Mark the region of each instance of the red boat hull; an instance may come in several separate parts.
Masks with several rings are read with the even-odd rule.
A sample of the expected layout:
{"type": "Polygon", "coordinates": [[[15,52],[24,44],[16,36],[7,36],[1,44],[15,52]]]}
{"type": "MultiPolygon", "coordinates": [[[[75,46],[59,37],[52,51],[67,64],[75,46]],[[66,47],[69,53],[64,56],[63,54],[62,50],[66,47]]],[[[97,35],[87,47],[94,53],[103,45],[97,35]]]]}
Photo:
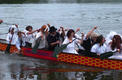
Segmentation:
{"type": "MultiPolygon", "coordinates": [[[[68,63],[83,65],[89,66],[102,68],[109,69],[118,70],[122,70],[122,60],[116,60],[108,59],[102,60],[98,58],[97,58],[82,56],[77,55],[68,53],[60,53],[58,56],[58,58],[53,57],[53,53],[52,51],[44,50],[37,50],[37,53],[33,53],[31,48],[28,48],[22,47],[22,55],[28,56],[36,58],[50,60],[54,61],[58,61],[68,63]]],[[[0,51],[4,51],[6,50],[7,44],[0,42],[0,51]]],[[[13,53],[17,50],[15,46],[13,44],[10,49],[10,53],[13,53]]]]}

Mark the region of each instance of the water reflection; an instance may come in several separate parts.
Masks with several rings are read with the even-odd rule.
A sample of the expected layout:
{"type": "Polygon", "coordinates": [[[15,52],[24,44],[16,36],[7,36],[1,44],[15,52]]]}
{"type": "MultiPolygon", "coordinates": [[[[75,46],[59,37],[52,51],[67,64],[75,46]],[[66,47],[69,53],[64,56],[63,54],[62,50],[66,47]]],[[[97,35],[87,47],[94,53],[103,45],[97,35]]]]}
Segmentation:
{"type": "Polygon", "coordinates": [[[16,55],[10,55],[1,53],[0,56],[0,80],[122,80],[122,71],[111,70],[107,70],[99,68],[90,67],[78,65],[55,62],[44,60],[36,59],[28,57],[20,56],[16,55]]]}
{"type": "Polygon", "coordinates": [[[34,80],[32,79],[37,80],[37,75],[33,73],[35,72],[31,71],[26,71],[23,69],[24,65],[25,64],[20,65],[12,64],[9,66],[11,74],[11,79],[18,80],[29,80],[27,79],[32,80],[30,79],[34,80]],[[19,69],[19,70],[18,71],[18,69],[19,69]]]}

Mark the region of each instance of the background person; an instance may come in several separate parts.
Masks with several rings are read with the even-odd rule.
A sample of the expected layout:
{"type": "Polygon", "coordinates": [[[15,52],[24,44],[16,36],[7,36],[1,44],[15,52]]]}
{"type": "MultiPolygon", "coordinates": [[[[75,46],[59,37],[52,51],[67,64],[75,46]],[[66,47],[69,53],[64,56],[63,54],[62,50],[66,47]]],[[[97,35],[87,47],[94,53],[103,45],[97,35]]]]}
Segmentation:
{"type": "Polygon", "coordinates": [[[60,34],[57,32],[56,31],[57,29],[53,26],[51,26],[49,31],[49,35],[47,36],[48,48],[50,50],[54,50],[56,46],[59,46],[61,42],[60,39],[60,34]]]}
{"type": "Polygon", "coordinates": [[[96,40],[96,38],[99,36],[93,31],[98,28],[96,27],[96,25],[93,29],[88,32],[86,36],[84,36],[84,39],[81,45],[81,47],[82,45],[85,50],[86,51],[90,51],[92,46],[95,44],[96,40]]]}
{"type": "Polygon", "coordinates": [[[63,44],[71,43],[67,45],[69,46],[65,47],[67,48],[62,51],[68,53],[78,54],[76,48],[75,49],[76,45],[75,42],[76,44],[76,40],[74,40],[75,38],[74,39],[75,31],[73,29],[69,29],[68,33],[67,31],[67,36],[64,41],[63,44]]]}
{"type": "Polygon", "coordinates": [[[92,46],[91,51],[91,52],[95,53],[99,56],[102,54],[107,52],[107,47],[105,43],[105,38],[101,35],[97,37],[96,43],[92,46]]]}
{"type": "Polygon", "coordinates": [[[33,33],[37,32],[39,30],[37,29],[38,30],[33,30],[33,27],[32,26],[28,26],[27,26],[25,31],[24,29],[24,32],[26,36],[25,43],[25,47],[27,47],[31,48],[32,46],[32,41],[30,40],[35,39],[35,37],[33,33]]]}
{"type": "Polygon", "coordinates": [[[46,48],[48,44],[47,43],[46,36],[47,38],[48,33],[47,26],[45,25],[43,25],[39,30],[35,36],[36,36],[36,40],[32,43],[32,47],[33,47],[37,44],[39,44],[38,47],[39,49],[46,48]]]}

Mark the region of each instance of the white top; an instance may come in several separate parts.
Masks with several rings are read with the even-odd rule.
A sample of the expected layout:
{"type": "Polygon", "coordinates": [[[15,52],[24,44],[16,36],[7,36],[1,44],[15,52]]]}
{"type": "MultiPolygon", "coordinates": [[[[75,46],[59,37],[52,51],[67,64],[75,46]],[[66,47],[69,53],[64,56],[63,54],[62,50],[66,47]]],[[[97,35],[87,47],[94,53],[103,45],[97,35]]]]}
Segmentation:
{"type": "MultiPolygon", "coordinates": [[[[21,43],[20,44],[20,39],[17,35],[16,44],[16,46],[19,51],[21,48],[20,49],[21,43]]],[[[25,40],[24,42],[25,38],[25,35],[22,35],[21,40],[22,38],[22,46],[25,46],[25,40]]]]}
{"type": "MultiPolygon", "coordinates": [[[[109,57],[110,59],[119,59],[119,60],[122,60],[122,51],[120,53],[119,52],[116,52],[115,54],[109,57]]],[[[122,44],[121,44],[121,48],[122,48],[122,44]]],[[[121,50],[122,50],[122,49],[121,50]]]]}
{"type": "MultiPolygon", "coordinates": [[[[82,37],[77,34],[75,34],[75,37],[79,39],[82,39],[82,37]]],[[[83,40],[86,40],[86,35],[84,34],[83,40]]]]}
{"type": "MultiPolygon", "coordinates": [[[[111,42],[114,35],[119,35],[119,34],[113,31],[110,31],[110,32],[107,36],[106,38],[107,51],[116,51],[117,50],[116,48],[113,50],[111,48],[109,43],[111,42]]],[[[122,60],[122,52],[120,53],[119,52],[116,52],[116,53],[108,58],[111,58],[111,59],[119,59],[122,60]]],[[[122,48],[122,44],[121,44],[121,48],[122,48]]],[[[120,35],[122,39],[122,36],[120,35]]],[[[122,49],[121,49],[122,50],[122,49]]]]}
{"type": "Polygon", "coordinates": [[[36,41],[39,37],[43,36],[43,40],[41,40],[38,48],[41,49],[46,47],[46,38],[44,34],[40,31],[40,33],[39,31],[36,35],[36,39],[32,44],[32,46],[33,48],[36,43],[36,41]]]}
{"type": "Polygon", "coordinates": [[[75,37],[79,39],[82,39],[80,38],[82,37],[77,34],[75,34],[75,37]]]}
{"type": "MultiPolygon", "coordinates": [[[[106,42],[105,43],[107,45],[107,52],[112,51],[112,52],[115,52],[117,50],[117,48],[114,49],[114,50],[111,49],[111,45],[110,42],[112,42],[112,38],[114,37],[114,35],[120,35],[113,31],[110,31],[110,33],[107,35],[107,37],[106,37],[106,42]]],[[[121,36],[121,35],[120,36],[121,36]]]]}
{"type": "Polygon", "coordinates": [[[113,35],[117,35],[117,33],[113,31],[110,31],[110,32],[106,37],[107,40],[113,40],[111,39],[115,36],[113,35]]]}
{"type": "MultiPolygon", "coordinates": [[[[13,39],[12,40],[11,44],[13,45],[17,45],[16,46],[19,51],[21,49],[20,46],[20,41],[18,35],[14,34],[13,33],[13,38],[12,38],[12,34],[10,32],[9,34],[8,32],[7,37],[6,39],[8,44],[9,44],[11,39],[13,39]]],[[[22,36],[22,41],[25,41],[24,40],[24,36],[22,36]]],[[[24,42],[22,43],[23,47],[25,45],[24,42]]]]}
{"type": "Polygon", "coordinates": [[[116,47],[113,51],[111,48],[111,44],[109,43],[113,41],[111,40],[107,40],[107,42],[105,43],[107,47],[106,46],[107,52],[111,51],[114,52],[118,49],[116,47]]]}
{"type": "Polygon", "coordinates": [[[16,46],[18,50],[22,49],[20,47],[20,41],[18,35],[17,37],[16,46]]]}
{"type": "Polygon", "coordinates": [[[109,31],[111,32],[106,36],[105,40],[107,41],[105,42],[108,46],[109,44],[112,40],[112,37],[113,39],[114,35],[117,35],[117,33],[113,31],[109,31]]]}
{"type": "MultiPolygon", "coordinates": [[[[73,39],[74,41],[68,45],[66,49],[63,50],[63,52],[69,53],[78,54],[75,48],[76,39],[75,41],[73,37],[73,39]]],[[[69,39],[66,37],[63,43],[64,44],[65,44],[69,43],[69,39]]]]}
{"type": "Polygon", "coordinates": [[[36,39],[40,37],[41,36],[43,36],[43,34],[40,30],[40,32],[36,33],[35,38],[36,36],[36,39]]]}
{"type": "Polygon", "coordinates": [[[33,41],[34,39],[35,41],[35,38],[33,34],[28,34],[29,31],[25,30],[24,29],[25,37],[26,35],[25,42],[32,43],[33,41]]]}
{"type": "Polygon", "coordinates": [[[11,33],[8,33],[7,36],[6,40],[9,45],[10,41],[11,40],[12,40],[11,44],[15,45],[17,40],[17,35],[15,34],[13,34],[13,38],[11,33]]]}
{"type": "Polygon", "coordinates": [[[91,49],[91,52],[97,53],[97,55],[99,55],[103,53],[107,52],[107,47],[104,43],[101,47],[98,43],[96,44],[94,44],[91,49]]]}

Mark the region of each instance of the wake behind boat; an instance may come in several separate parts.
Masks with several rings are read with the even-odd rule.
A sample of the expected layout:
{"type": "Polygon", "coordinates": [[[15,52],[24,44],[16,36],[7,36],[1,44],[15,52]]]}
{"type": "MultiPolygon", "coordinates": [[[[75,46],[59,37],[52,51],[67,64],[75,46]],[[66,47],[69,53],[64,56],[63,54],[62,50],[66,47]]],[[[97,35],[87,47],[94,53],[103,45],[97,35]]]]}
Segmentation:
{"type": "MultiPolygon", "coordinates": [[[[101,68],[115,70],[122,70],[122,60],[108,59],[101,60],[100,58],[89,57],[85,56],[80,56],[76,54],[62,53],[64,52],[59,53],[58,58],[53,57],[53,51],[46,50],[42,49],[44,50],[39,49],[38,48],[37,53],[33,53],[32,50],[32,48],[28,48],[22,47],[21,50],[22,50],[21,54],[25,56],[27,56],[35,58],[50,60],[58,62],[62,62],[74,64],[89,66],[101,68]]],[[[6,40],[2,39],[0,39],[0,51],[5,51],[8,44],[6,42],[5,44],[6,40]]],[[[10,54],[14,53],[17,49],[14,45],[11,45],[10,50],[10,54]]]]}

